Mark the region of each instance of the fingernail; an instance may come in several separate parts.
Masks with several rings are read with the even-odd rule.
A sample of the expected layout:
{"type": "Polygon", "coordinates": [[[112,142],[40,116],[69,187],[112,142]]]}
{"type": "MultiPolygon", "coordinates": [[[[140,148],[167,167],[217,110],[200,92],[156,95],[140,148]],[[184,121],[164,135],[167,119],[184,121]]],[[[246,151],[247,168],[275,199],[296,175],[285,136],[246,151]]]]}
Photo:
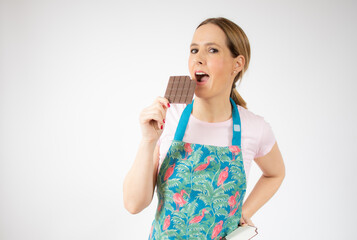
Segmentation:
{"type": "Polygon", "coordinates": [[[163,125],[161,125],[161,129],[163,129],[163,125]]]}
{"type": "Polygon", "coordinates": [[[168,102],[168,107],[170,107],[170,104],[168,102]]]}
{"type": "Polygon", "coordinates": [[[163,119],[164,124],[165,123],[165,119],[163,119]]]}

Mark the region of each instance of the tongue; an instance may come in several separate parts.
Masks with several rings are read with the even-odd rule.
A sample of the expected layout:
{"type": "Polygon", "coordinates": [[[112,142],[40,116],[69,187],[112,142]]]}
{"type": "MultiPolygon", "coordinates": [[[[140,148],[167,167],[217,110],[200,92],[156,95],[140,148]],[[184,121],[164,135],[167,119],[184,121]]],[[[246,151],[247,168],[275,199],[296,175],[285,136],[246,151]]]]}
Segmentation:
{"type": "Polygon", "coordinates": [[[203,82],[208,81],[209,77],[210,76],[206,75],[201,78],[201,82],[203,82]]]}

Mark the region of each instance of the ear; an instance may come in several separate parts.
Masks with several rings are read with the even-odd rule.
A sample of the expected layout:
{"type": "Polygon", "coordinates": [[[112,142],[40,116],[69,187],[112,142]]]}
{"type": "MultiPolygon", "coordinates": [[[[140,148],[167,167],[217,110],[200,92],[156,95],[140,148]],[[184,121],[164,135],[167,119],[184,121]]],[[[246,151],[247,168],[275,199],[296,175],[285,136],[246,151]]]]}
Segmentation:
{"type": "Polygon", "coordinates": [[[243,68],[245,64],[245,59],[243,55],[240,55],[235,58],[234,59],[234,67],[233,69],[236,73],[240,72],[243,68]]]}

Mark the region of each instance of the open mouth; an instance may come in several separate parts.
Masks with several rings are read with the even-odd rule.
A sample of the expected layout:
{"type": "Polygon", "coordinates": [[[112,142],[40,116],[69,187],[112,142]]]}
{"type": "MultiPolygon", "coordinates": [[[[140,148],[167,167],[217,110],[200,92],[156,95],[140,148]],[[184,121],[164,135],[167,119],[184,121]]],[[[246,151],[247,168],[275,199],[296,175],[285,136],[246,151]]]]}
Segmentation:
{"type": "Polygon", "coordinates": [[[200,71],[196,72],[195,71],[195,75],[197,82],[204,82],[208,81],[209,77],[209,75],[204,72],[200,71]]]}

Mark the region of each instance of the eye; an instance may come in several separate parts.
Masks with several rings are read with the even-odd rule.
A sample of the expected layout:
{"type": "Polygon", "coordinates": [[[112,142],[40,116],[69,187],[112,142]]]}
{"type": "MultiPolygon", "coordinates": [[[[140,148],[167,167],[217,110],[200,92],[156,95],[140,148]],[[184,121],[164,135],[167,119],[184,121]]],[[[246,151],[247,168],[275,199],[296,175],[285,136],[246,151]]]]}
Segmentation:
{"type": "Polygon", "coordinates": [[[198,52],[198,50],[196,49],[191,49],[191,53],[194,54],[198,52]]]}
{"type": "Polygon", "coordinates": [[[218,51],[218,50],[214,48],[210,48],[209,51],[211,53],[217,53],[218,51]]]}

